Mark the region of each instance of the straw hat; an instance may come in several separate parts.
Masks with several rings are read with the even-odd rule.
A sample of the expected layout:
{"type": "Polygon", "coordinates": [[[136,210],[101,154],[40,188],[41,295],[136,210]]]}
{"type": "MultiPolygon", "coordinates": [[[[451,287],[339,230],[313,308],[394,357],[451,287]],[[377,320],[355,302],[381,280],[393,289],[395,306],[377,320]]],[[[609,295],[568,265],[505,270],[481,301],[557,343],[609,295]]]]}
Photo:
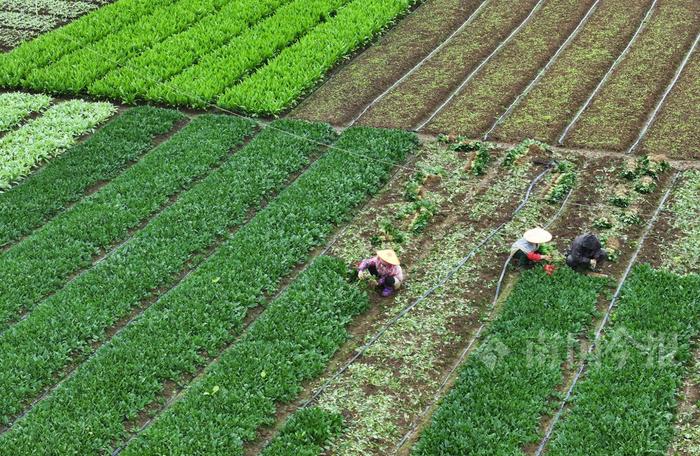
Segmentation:
{"type": "Polygon", "coordinates": [[[546,243],[552,240],[552,234],[547,231],[539,227],[526,231],[522,237],[527,241],[533,244],[541,244],[546,243]]]}
{"type": "Polygon", "coordinates": [[[383,261],[389,264],[397,266],[401,264],[394,250],[388,249],[390,250],[381,250],[377,251],[377,256],[383,261]]]}

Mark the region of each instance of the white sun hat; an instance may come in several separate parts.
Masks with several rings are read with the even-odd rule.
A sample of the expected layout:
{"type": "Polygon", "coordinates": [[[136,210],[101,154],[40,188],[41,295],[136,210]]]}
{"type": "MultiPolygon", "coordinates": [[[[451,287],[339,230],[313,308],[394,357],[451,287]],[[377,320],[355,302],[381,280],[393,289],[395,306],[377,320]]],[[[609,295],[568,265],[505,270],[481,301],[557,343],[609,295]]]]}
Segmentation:
{"type": "Polygon", "coordinates": [[[397,266],[401,264],[394,250],[389,249],[387,250],[381,250],[377,251],[377,256],[383,261],[389,264],[397,266]]]}
{"type": "Polygon", "coordinates": [[[553,237],[551,233],[543,229],[538,227],[539,228],[530,229],[524,233],[523,238],[527,241],[533,244],[543,244],[551,241],[553,237]]]}

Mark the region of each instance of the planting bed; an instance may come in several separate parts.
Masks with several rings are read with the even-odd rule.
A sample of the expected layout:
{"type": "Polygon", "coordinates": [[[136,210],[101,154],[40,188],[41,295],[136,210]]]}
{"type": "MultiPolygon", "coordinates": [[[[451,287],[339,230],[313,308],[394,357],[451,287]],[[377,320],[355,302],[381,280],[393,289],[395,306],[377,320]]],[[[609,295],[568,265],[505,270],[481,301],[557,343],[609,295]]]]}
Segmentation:
{"type": "Polygon", "coordinates": [[[0,0],[0,49],[37,35],[0,58],[0,455],[46,454],[311,456],[523,454],[699,454],[698,306],[700,302],[700,143],[697,135],[700,58],[700,5],[694,0],[525,0],[517,3],[504,0],[0,0]],[[357,280],[356,263],[387,248],[397,251],[407,279],[391,298],[381,298],[374,279],[357,280]],[[508,263],[512,243],[534,225],[552,231],[547,268],[508,263]],[[597,234],[610,257],[593,272],[570,270],[564,256],[573,239],[586,231],[597,234]],[[266,117],[260,122],[235,112],[266,117]]]}

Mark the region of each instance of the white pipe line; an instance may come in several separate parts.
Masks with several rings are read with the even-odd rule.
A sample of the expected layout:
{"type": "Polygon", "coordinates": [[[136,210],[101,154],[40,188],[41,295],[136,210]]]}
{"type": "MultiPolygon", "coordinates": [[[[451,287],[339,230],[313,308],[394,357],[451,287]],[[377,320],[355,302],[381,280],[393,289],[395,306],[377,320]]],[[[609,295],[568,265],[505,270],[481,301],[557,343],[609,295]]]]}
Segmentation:
{"type": "Polygon", "coordinates": [[[639,36],[646,27],[654,11],[658,0],[654,0],[648,10],[634,34],[623,51],[613,63],[607,72],[593,91],[583,105],[579,109],[574,117],[561,134],[557,142],[561,146],[571,130],[595,98],[611,76],[614,71],[626,57],[639,36]]]}
{"type": "Polygon", "coordinates": [[[463,22],[461,26],[457,29],[438,46],[417,64],[406,73],[398,80],[394,82],[391,86],[378,96],[347,124],[347,127],[351,127],[365,114],[375,105],[413,74],[419,69],[455,38],[460,33],[469,25],[470,25],[486,4],[490,2],[490,0],[484,0],[474,12],[463,22]]]}
{"type": "Polygon", "coordinates": [[[448,97],[445,101],[414,129],[416,131],[420,131],[438,115],[442,112],[447,105],[453,100],[484,66],[504,48],[521,29],[527,25],[533,16],[541,7],[545,0],[539,0],[535,5],[528,15],[511,33],[507,38],[498,45],[496,49],[479,64],[463,81],[448,97]]]}
{"type": "Polygon", "coordinates": [[[596,0],[574,30],[573,30],[564,43],[560,46],[556,52],[525,89],[512,103],[500,117],[496,120],[488,131],[484,134],[483,139],[485,141],[503,120],[510,115],[521,102],[540,81],[545,74],[558,59],[559,57],[568,47],[578,35],[596,10],[601,0],[596,0]]]}
{"type": "Polygon", "coordinates": [[[681,173],[677,172],[671,182],[666,192],[661,200],[638,242],[638,245],[627,266],[604,316],[604,317],[596,331],[595,336],[593,341],[587,350],[587,354],[582,359],[578,369],[568,390],[556,414],[549,424],[547,430],[536,451],[534,456],[541,456],[552,436],[555,427],[561,418],[566,407],[580,378],[585,370],[587,363],[587,359],[593,352],[598,342],[615,306],[620,297],[625,283],[630,274],[643,247],[645,242],[654,226],[670,195],[681,173]]]}
{"type": "Polygon", "coordinates": [[[654,122],[657,116],[673,88],[680,78],[692,55],[695,51],[700,40],[700,34],[699,32],[696,38],[677,70],[673,79],[666,89],[660,100],[658,102],[654,110],[650,115],[639,134],[638,138],[632,146],[628,149],[626,153],[629,154],[633,153],[645,137],[649,129],[654,122]]]}

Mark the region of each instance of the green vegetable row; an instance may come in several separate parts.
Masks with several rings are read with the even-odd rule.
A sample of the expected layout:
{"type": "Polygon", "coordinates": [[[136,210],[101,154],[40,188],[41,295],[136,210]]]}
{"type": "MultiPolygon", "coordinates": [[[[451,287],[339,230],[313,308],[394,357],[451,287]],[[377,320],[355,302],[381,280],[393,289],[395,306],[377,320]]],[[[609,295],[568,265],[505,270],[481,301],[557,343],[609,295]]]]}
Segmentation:
{"type": "Polygon", "coordinates": [[[179,285],[166,294],[79,368],[76,373],[0,438],[0,446],[10,454],[24,454],[30,451],[86,454],[108,449],[116,441],[126,436],[124,419],[130,420],[161,394],[166,380],[178,381],[184,374],[193,372],[210,356],[215,354],[240,333],[248,309],[263,304],[265,294],[275,290],[280,279],[306,258],[311,248],[324,242],[336,224],[348,217],[348,212],[371,194],[375,193],[391,174],[392,164],[403,160],[416,144],[415,135],[401,132],[357,128],[346,131],[333,149],[318,160],[298,179],[229,239],[222,247],[179,285]]]}
{"type": "Polygon", "coordinates": [[[684,366],[691,356],[691,340],[697,336],[700,329],[697,317],[700,313],[700,275],[679,276],[663,271],[656,271],[645,265],[636,269],[627,281],[612,324],[600,343],[585,375],[575,390],[570,411],[559,425],[549,446],[548,455],[599,455],[666,454],[673,434],[673,417],[677,402],[677,392],[683,383],[684,366]]]}
{"type": "MultiPolygon", "coordinates": [[[[302,383],[320,374],[333,354],[348,337],[344,326],[369,306],[367,294],[347,282],[347,267],[341,260],[321,257],[278,299],[252,324],[248,332],[208,370],[204,378],[191,386],[184,397],[168,410],[127,448],[124,455],[194,454],[199,452],[211,455],[243,455],[243,442],[254,440],[257,428],[274,422],[277,401],[292,401],[301,390],[302,383]]],[[[328,430],[321,428],[311,438],[323,438],[328,430]]]]}
{"type": "Polygon", "coordinates": [[[254,69],[325,19],[334,11],[349,0],[296,0],[278,9],[274,15],[255,26],[217,50],[205,56],[195,65],[190,67],[167,83],[156,87],[149,92],[149,98],[174,104],[185,104],[197,106],[213,101],[216,96],[254,69]]]}
{"type": "Polygon", "coordinates": [[[163,89],[159,85],[176,75],[247,30],[251,26],[290,0],[242,0],[235,2],[230,2],[217,13],[204,18],[187,30],[158,43],[144,53],[134,57],[109,73],[102,79],[95,82],[88,89],[93,94],[107,96],[113,94],[114,88],[118,86],[120,96],[129,103],[138,97],[146,97],[152,100],[158,100],[157,93],[163,89]]]}
{"type": "Polygon", "coordinates": [[[343,420],[342,415],[329,412],[317,407],[301,409],[294,413],[285,424],[280,432],[261,453],[262,456],[317,456],[322,454],[325,444],[342,431],[343,420]]]}
{"type": "Polygon", "coordinates": [[[327,71],[341,59],[358,47],[368,42],[378,33],[390,24],[392,20],[405,11],[413,4],[415,0],[355,0],[339,10],[336,15],[307,34],[292,46],[284,50],[264,67],[238,85],[226,91],[219,99],[219,105],[230,108],[238,108],[254,113],[277,114],[294,102],[324,76],[327,71]]]}
{"type": "Polygon", "coordinates": [[[14,127],[33,112],[40,112],[47,108],[52,102],[52,98],[45,95],[39,95],[17,92],[0,94],[0,132],[7,131],[14,127]]]}
{"type": "Polygon", "coordinates": [[[198,117],[171,139],[149,153],[141,160],[96,193],[85,199],[47,224],[43,228],[13,247],[0,257],[0,330],[24,311],[31,310],[42,298],[61,288],[72,274],[92,263],[93,257],[126,237],[146,219],[168,203],[170,198],[193,184],[197,178],[205,175],[228,155],[231,148],[239,145],[254,129],[254,123],[227,116],[206,115],[198,117]]]}
{"type": "Polygon", "coordinates": [[[174,0],[120,0],[102,8],[98,12],[83,17],[59,30],[48,33],[6,54],[0,54],[0,84],[7,86],[20,86],[24,77],[33,70],[37,69],[56,61],[65,55],[73,51],[78,50],[111,34],[125,26],[131,24],[160,6],[171,4],[174,0]]]}
{"type": "Polygon", "coordinates": [[[518,454],[526,444],[538,441],[540,417],[550,409],[549,399],[563,382],[562,368],[576,339],[588,327],[594,315],[597,299],[606,281],[577,273],[568,268],[558,269],[551,278],[540,268],[523,272],[514,289],[505,301],[503,312],[491,326],[486,338],[461,368],[459,377],[454,387],[443,400],[412,454],[423,455],[518,454]]]}
{"type": "Polygon", "coordinates": [[[20,12],[0,11],[0,23],[11,28],[22,29],[37,30],[35,31],[45,32],[52,29],[57,24],[58,20],[49,16],[31,14],[20,12]]]}
{"type": "Polygon", "coordinates": [[[229,230],[245,222],[247,212],[283,185],[293,173],[309,162],[309,156],[319,148],[318,143],[329,143],[335,136],[329,127],[298,122],[278,121],[273,124],[277,130],[267,129],[256,137],[252,142],[199,184],[181,196],[173,206],[167,209],[114,253],[38,306],[27,318],[15,325],[0,337],[0,390],[8,392],[0,397],[0,416],[8,417],[17,414],[24,404],[44,388],[53,384],[66,364],[75,361],[75,355],[90,352],[90,343],[104,338],[105,331],[143,302],[158,296],[154,290],[171,288],[182,272],[195,267],[202,259],[202,254],[229,230]]]}
{"type": "Polygon", "coordinates": [[[96,126],[105,121],[115,113],[116,107],[108,103],[93,103],[80,100],[73,100],[60,103],[50,108],[40,117],[30,121],[20,129],[9,132],[0,139],[0,189],[6,189],[29,174],[31,170],[43,161],[59,155],[68,147],[74,144],[79,136],[89,132],[96,126]]]}
{"type": "Polygon", "coordinates": [[[17,11],[35,15],[37,11],[41,13],[61,18],[70,19],[77,17],[90,11],[96,8],[102,3],[106,3],[107,0],[94,1],[56,0],[33,0],[29,1],[23,0],[3,0],[1,4],[3,8],[8,11],[17,11]]]}
{"type": "Polygon", "coordinates": [[[34,173],[18,185],[0,194],[0,246],[10,243],[29,233],[65,209],[68,205],[81,199],[89,189],[98,183],[108,181],[119,175],[128,164],[137,159],[151,147],[156,136],[167,133],[183,116],[175,111],[146,107],[141,107],[129,110],[99,130],[87,139],[45,165],[40,172],[34,173]]]}
{"type": "Polygon", "coordinates": [[[185,29],[205,15],[214,12],[230,0],[176,0],[158,8],[154,8],[145,17],[94,43],[90,43],[46,67],[36,70],[27,76],[26,84],[35,89],[68,92],[79,92],[111,70],[118,67],[122,61],[185,29]]]}

